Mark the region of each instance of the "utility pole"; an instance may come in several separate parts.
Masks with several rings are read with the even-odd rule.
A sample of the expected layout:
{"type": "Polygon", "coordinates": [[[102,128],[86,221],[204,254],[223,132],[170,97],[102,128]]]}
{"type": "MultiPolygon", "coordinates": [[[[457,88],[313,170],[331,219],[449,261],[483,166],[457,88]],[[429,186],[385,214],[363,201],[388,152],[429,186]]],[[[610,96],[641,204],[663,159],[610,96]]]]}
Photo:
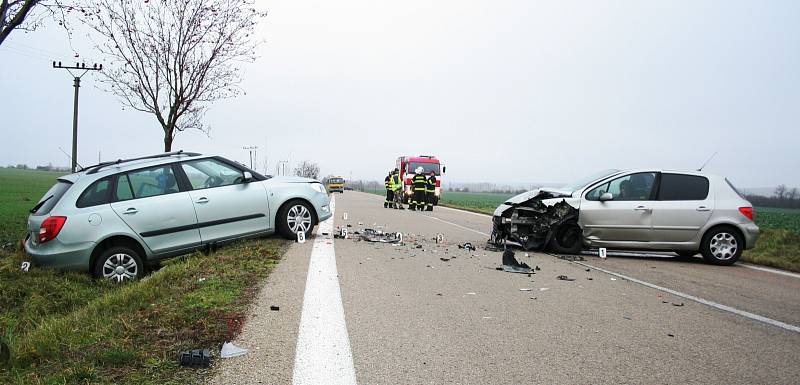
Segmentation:
{"type": "Polygon", "coordinates": [[[72,154],[71,159],[71,172],[77,172],[77,139],[78,117],[78,106],[80,82],[82,77],[89,71],[93,71],[102,70],[102,64],[98,65],[96,62],[92,67],[86,67],[86,63],[76,63],[74,67],[68,66],[62,66],[61,62],[52,61],[53,68],[60,69],[65,69],[74,77],[74,95],[73,118],[72,154]],[[84,71],[80,76],[73,74],[71,70],[84,71]]]}
{"type": "Polygon", "coordinates": [[[256,146],[244,146],[243,149],[245,150],[249,150],[250,160],[250,169],[253,170],[254,170],[253,166],[254,159],[253,157],[254,151],[258,149],[258,147],[256,146]]]}

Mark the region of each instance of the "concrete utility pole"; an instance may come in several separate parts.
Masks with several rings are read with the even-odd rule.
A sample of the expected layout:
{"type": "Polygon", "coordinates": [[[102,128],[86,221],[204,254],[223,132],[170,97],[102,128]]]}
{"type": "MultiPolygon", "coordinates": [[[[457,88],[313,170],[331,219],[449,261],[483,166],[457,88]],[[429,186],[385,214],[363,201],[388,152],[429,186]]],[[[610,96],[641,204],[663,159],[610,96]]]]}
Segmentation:
{"type": "Polygon", "coordinates": [[[61,62],[52,61],[53,68],[60,69],[65,69],[74,77],[74,95],[73,118],[72,154],[71,159],[71,172],[76,172],[77,168],[77,138],[78,116],[78,106],[80,82],[82,77],[89,71],[95,70],[102,70],[102,64],[99,65],[95,63],[92,67],[86,67],[86,63],[76,63],[75,67],[67,66],[62,66],[61,62]],[[78,76],[73,74],[71,70],[83,71],[83,73],[78,76]]]}
{"type": "Polygon", "coordinates": [[[253,170],[254,170],[254,159],[253,154],[254,156],[254,151],[258,149],[258,147],[256,146],[244,146],[243,149],[245,150],[249,150],[250,160],[250,169],[253,170]]]}

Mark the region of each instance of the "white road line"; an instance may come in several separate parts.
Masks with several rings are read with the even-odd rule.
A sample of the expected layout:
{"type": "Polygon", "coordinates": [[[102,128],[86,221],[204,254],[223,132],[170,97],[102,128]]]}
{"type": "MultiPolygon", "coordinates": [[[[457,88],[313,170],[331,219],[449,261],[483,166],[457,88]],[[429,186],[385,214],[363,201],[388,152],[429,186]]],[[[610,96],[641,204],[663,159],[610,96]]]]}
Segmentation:
{"type": "Polygon", "coordinates": [[[737,265],[748,268],[761,271],[782,275],[795,278],[800,278],[800,274],[790,272],[781,270],[763,267],[749,264],[740,262],[738,262],[737,265]]]}
{"type": "Polygon", "coordinates": [[[637,279],[581,262],[575,261],[574,263],[597,270],[610,275],[626,280],[654,289],[703,304],[750,319],[781,328],[786,330],[800,333],[800,327],[782,322],[759,315],[738,309],[688,294],[680,292],[637,279]]]}
{"type": "MultiPolygon", "coordinates": [[[[332,234],[334,216],[320,224],[310,258],[294,364],[293,377],[293,385],[320,384],[332,384],[353,385],[357,383],[343,307],[336,263],[334,245],[331,237],[321,236],[322,233],[332,234]]],[[[331,197],[330,211],[335,214],[335,198],[331,197]]]]}
{"type": "Polygon", "coordinates": [[[490,236],[489,234],[470,228],[451,222],[447,221],[431,215],[423,215],[426,217],[443,222],[462,229],[474,232],[478,234],[486,236],[490,236]]]}

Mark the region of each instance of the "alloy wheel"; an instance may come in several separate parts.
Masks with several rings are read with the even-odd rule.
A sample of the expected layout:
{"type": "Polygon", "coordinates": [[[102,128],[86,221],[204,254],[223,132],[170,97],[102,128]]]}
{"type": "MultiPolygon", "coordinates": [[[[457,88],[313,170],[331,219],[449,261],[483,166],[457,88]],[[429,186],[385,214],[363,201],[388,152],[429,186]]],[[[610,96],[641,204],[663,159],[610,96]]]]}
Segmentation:
{"type": "Polygon", "coordinates": [[[107,258],[102,267],[102,274],[104,278],[120,283],[126,280],[131,280],[137,277],[139,267],[135,259],[130,255],[122,253],[113,254],[107,258]]]}
{"type": "Polygon", "coordinates": [[[306,232],[311,228],[312,222],[312,217],[310,211],[303,205],[298,204],[290,208],[287,214],[287,223],[289,228],[293,233],[306,232]]]}
{"type": "Polygon", "coordinates": [[[712,237],[709,245],[712,255],[719,260],[729,260],[735,255],[738,249],[738,244],[736,239],[731,233],[721,232],[712,237]]]}

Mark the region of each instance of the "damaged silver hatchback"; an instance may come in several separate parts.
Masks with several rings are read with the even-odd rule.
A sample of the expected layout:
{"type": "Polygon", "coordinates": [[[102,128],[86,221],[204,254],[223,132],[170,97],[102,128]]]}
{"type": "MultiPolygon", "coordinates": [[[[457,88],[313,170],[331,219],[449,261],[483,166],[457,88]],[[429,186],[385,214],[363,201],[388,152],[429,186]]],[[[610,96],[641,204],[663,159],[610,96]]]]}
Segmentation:
{"type": "Polygon", "coordinates": [[[752,206],[725,178],[700,172],[682,172],[642,169],[638,170],[606,170],[561,188],[543,188],[514,196],[496,209],[493,219],[493,231],[488,244],[497,247],[512,245],[528,250],[547,249],[560,253],[578,253],[585,247],[602,247],[616,249],[676,252],[679,256],[692,256],[700,252],[707,262],[719,265],[731,265],[739,259],[743,250],[754,248],[760,231],[753,221],[754,213],[752,206]]]}

